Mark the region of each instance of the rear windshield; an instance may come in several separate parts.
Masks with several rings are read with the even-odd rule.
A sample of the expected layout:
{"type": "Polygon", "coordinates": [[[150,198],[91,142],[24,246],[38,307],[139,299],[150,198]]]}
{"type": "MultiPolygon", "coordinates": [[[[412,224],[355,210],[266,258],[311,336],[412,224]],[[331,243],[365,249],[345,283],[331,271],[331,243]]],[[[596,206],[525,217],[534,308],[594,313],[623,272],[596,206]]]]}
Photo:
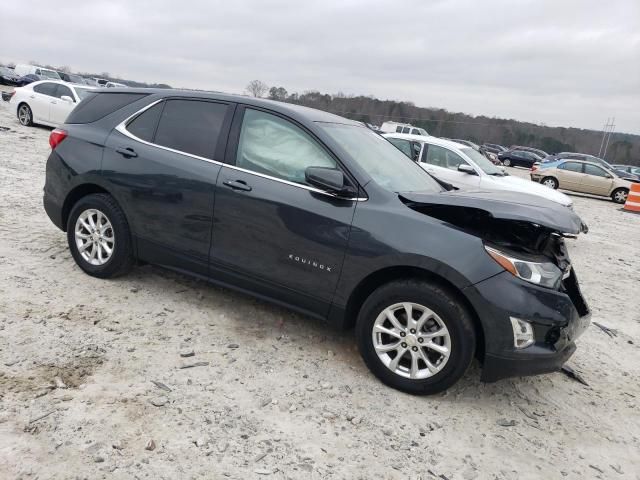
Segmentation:
{"type": "Polygon", "coordinates": [[[92,123],[142,98],[149,94],[143,93],[108,93],[104,92],[96,93],[90,91],[75,109],[71,113],[67,119],[66,123],[79,124],[92,123]]]}

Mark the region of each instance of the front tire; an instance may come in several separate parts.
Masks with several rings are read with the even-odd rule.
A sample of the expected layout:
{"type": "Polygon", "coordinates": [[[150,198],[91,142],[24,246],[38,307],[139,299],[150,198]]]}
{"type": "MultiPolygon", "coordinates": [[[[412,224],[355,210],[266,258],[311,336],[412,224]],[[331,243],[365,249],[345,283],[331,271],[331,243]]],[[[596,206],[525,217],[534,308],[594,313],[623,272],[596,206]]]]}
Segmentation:
{"type": "Polygon", "coordinates": [[[23,103],[18,106],[17,117],[21,125],[26,126],[33,126],[33,116],[31,108],[25,103],[23,103]]]}
{"type": "Polygon", "coordinates": [[[504,158],[506,159],[502,160],[504,166],[509,167],[512,165],[511,160],[508,158],[504,158]]]}
{"type": "Polygon", "coordinates": [[[422,395],[439,393],[453,385],[464,375],[474,356],[476,339],[472,318],[468,311],[452,293],[438,285],[424,281],[407,279],[388,283],[375,290],[365,302],[359,313],[356,326],[356,334],[359,350],[367,366],[376,377],[389,386],[408,393],[422,395]]]}
{"type": "Polygon", "coordinates": [[[124,213],[114,199],[109,194],[91,194],[80,199],[73,207],[70,213],[67,224],[67,234],[68,244],[73,257],[77,264],[85,273],[98,278],[112,278],[122,275],[130,270],[134,262],[133,250],[130,231],[124,213]]]}
{"type": "Polygon", "coordinates": [[[558,189],[559,183],[558,185],[558,181],[555,178],[551,177],[546,177],[542,179],[541,184],[550,188],[555,189],[553,190],[558,189]]]}
{"type": "Polygon", "coordinates": [[[618,204],[622,204],[626,203],[626,202],[628,195],[629,190],[625,188],[618,188],[612,192],[611,197],[614,202],[618,204]]]}

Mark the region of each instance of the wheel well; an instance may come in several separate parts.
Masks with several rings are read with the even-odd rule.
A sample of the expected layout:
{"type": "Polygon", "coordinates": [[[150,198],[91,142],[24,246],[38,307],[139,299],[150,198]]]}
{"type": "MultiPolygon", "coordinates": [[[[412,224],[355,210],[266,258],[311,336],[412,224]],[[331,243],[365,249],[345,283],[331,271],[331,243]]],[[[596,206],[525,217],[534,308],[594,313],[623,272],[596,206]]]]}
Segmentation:
{"type": "Polygon", "coordinates": [[[62,223],[66,232],[66,228],[70,212],[76,202],[87,195],[98,193],[109,193],[107,190],[95,184],[84,184],[79,186],[78,186],[71,190],[65,199],[62,209],[62,223]]]}
{"type": "Polygon", "coordinates": [[[483,328],[477,313],[465,295],[453,284],[445,278],[430,271],[421,268],[405,266],[391,267],[380,270],[371,274],[359,283],[350,296],[345,311],[345,327],[349,328],[353,327],[359,311],[365,301],[373,291],[382,285],[397,280],[410,278],[423,280],[434,283],[447,290],[457,299],[462,303],[469,312],[473,320],[477,339],[476,353],[481,360],[484,356],[485,341],[483,328]]]}
{"type": "Polygon", "coordinates": [[[547,179],[553,179],[558,185],[559,183],[559,182],[557,178],[552,175],[546,175],[548,176],[544,176],[540,181],[540,183],[542,183],[547,179]]]}

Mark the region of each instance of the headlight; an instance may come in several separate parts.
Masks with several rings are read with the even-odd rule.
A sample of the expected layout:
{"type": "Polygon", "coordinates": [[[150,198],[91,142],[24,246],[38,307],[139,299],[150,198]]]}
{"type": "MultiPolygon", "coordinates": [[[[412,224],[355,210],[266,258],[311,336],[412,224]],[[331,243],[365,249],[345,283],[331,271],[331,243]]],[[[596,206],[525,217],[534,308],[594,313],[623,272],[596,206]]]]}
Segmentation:
{"type": "Polygon", "coordinates": [[[531,283],[542,286],[555,289],[558,287],[562,279],[562,271],[554,264],[550,262],[538,262],[516,258],[503,252],[487,246],[484,248],[492,258],[506,270],[515,276],[531,283]]]}

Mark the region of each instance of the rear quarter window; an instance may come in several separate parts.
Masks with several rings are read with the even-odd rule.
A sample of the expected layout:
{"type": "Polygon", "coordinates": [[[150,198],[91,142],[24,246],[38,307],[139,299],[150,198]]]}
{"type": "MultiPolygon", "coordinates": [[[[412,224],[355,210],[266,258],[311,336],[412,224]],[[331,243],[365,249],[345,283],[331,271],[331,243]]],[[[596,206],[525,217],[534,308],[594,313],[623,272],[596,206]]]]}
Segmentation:
{"type": "Polygon", "coordinates": [[[65,123],[78,124],[92,123],[148,95],[147,93],[91,93],[83,100],[79,104],[71,113],[65,123]]]}

